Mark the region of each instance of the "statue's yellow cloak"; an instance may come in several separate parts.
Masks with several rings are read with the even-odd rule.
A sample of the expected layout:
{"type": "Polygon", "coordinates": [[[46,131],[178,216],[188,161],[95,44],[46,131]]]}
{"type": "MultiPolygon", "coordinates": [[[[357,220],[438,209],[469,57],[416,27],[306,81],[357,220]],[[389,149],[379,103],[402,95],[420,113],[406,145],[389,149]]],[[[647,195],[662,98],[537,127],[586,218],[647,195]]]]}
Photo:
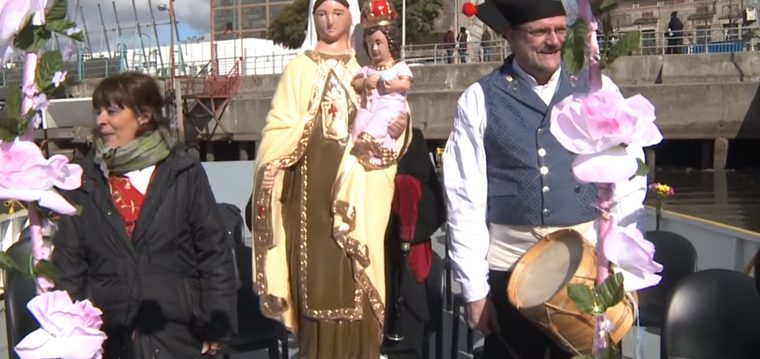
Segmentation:
{"type": "MultiPolygon", "coordinates": [[[[253,268],[255,287],[261,298],[261,309],[265,316],[280,320],[293,332],[297,332],[298,320],[294,306],[296,305],[291,288],[285,229],[283,224],[281,196],[284,176],[277,176],[272,191],[262,191],[261,184],[265,171],[270,168],[288,168],[296,164],[303,155],[320,108],[326,83],[331,74],[341,82],[344,88],[351,89],[351,81],[360,67],[353,57],[343,66],[332,60],[321,59],[317,53],[307,52],[294,58],[284,69],[275,92],[257,153],[252,212],[254,221],[253,242],[254,263],[253,268]]],[[[368,299],[381,328],[383,323],[385,294],[384,263],[384,239],[394,189],[395,165],[384,169],[369,170],[357,164],[351,153],[350,124],[346,124],[347,143],[332,193],[335,229],[332,237],[352,262],[354,282],[368,299]]],[[[397,142],[397,150],[400,156],[412,138],[408,129],[397,142]]],[[[349,315],[333,319],[360,319],[363,314],[361,300],[349,315]]],[[[350,106],[358,106],[359,98],[351,90],[350,106]]],[[[411,120],[407,128],[411,128],[411,120]]]]}

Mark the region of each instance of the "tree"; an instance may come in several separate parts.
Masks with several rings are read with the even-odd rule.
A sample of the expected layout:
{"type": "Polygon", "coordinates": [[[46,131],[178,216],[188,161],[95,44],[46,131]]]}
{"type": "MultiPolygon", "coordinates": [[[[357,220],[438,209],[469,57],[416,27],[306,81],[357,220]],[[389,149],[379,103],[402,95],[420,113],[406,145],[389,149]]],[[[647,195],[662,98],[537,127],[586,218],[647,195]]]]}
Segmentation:
{"type": "MultiPolygon", "coordinates": [[[[442,11],[442,0],[406,0],[406,7],[407,12],[406,17],[406,35],[408,43],[413,43],[432,33],[435,20],[439,17],[442,11]]],[[[392,0],[394,6],[400,14],[402,9],[402,0],[392,0]]],[[[401,22],[399,15],[399,27],[401,22]]]]}
{"type": "MultiPolygon", "coordinates": [[[[270,24],[268,30],[268,38],[272,40],[277,44],[294,49],[300,47],[304,39],[307,26],[309,0],[295,0],[293,4],[284,9],[270,24]]],[[[430,34],[433,30],[433,22],[442,13],[442,0],[406,0],[407,12],[406,20],[407,28],[407,42],[413,42],[430,34]]],[[[402,0],[392,0],[393,4],[400,13],[402,8],[402,0]]],[[[358,0],[362,6],[365,0],[358,0]]]]}
{"type": "Polygon", "coordinates": [[[299,48],[305,39],[305,34],[307,27],[309,0],[295,0],[292,4],[284,9],[270,24],[268,28],[268,38],[277,44],[293,49],[299,48]]]}

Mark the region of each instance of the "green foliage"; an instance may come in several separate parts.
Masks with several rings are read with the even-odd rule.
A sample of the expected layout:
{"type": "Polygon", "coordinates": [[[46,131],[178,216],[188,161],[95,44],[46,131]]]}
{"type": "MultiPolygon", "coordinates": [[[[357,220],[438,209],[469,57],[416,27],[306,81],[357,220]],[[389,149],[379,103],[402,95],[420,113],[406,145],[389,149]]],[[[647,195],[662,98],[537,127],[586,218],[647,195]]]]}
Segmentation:
{"type": "MultiPolygon", "coordinates": [[[[434,22],[440,15],[443,9],[442,0],[406,0],[406,25],[407,43],[413,43],[432,33],[434,22]]],[[[393,4],[399,14],[398,25],[401,31],[401,22],[402,0],[393,0],[393,4]]]]}
{"type": "Polygon", "coordinates": [[[58,20],[62,20],[66,18],[68,2],[67,0],[55,0],[52,5],[48,10],[45,15],[46,19],[45,20],[46,22],[50,22],[58,20]]]}
{"type": "Polygon", "coordinates": [[[11,141],[16,137],[23,133],[24,128],[19,129],[20,125],[18,118],[21,107],[21,90],[16,87],[12,88],[8,88],[6,95],[4,113],[2,117],[0,117],[0,140],[7,141],[11,141]]]}
{"type": "Polygon", "coordinates": [[[577,21],[572,25],[568,29],[562,51],[562,58],[570,73],[577,74],[583,67],[585,59],[585,40],[588,33],[588,26],[585,22],[577,21]]]}
{"type": "MultiPolygon", "coordinates": [[[[600,67],[603,68],[610,66],[616,59],[622,56],[628,55],[637,49],[639,45],[640,35],[639,31],[632,31],[624,34],[618,39],[614,38],[611,18],[610,13],[618,7],[618,0],[593,0],[591,6],[593,15],[601,26],[601,33],[597,34],[600,45],[599,54],[599,59],[600,67]]],[[[568,30],[563,48],[563,60],[571,73],[578,73],[583,67],[585,63],[585,40],[589,30],[587,25],[580,21],[576,21],[568,30]]]]}
{"type": "Polygon", "coordinates": [[[304,40],[307,27],[309,0],[295,0],[292,4],[284,9],[270,24],[268,28],[268,38],[275,43],[292,49],[296,49],[300,47],[304,40]]]}
{"type": "Polygon", "coordinates": [[[63,65],[63,61],[61,53],[56,51],[51,52],[45,52],[38,60],[38,64],[36,70],[36,74],[37,86],[41,89],[51,89],[55,86],[52,81],[55,73],[61,69],[63,65]]]}
{"type": "Polygon", "coordinates": [[[601,354],[600,359],[622,359],[622,352],[620,344],[616,343],[611,340],[608,340],[608,346],[601,354]]]}
{"type": "Polygon", "coordinates": [[[610,275],[600,287],[592,288],[583,284],[568,284],[568,294],[580,311],[594,315],[604,313],[609,308],[622,301],[624,296],[623,277],[622,273],[615,273],[614,275],[610,275]]]}
{"type": "Polygon", "coordinates": [[[4,252],[0,250],[0,268],[7,271],[12,270],[16,271],[23,272],[23,269],[8,255],[4,252]]]}
{"type": "Polygon", "coordinates": [[[607,278],[601,286],[596,289],[599,300],[600,311],[604,312],[604,311],[622,301],[625,295],[623,283],[623,273],[614,273],[607,278]]]}
{"type": "Polygon", "coordinates": [[[576,306],[581,312],[595,314],[596,310],[597,295],[595,290],[584,284],[573,284],[568,284],[568,296],[572,299],[576,306]]]}
{"type": "Polygon", "coordinates": [[[606,14],[608,14],[615,10],[618,6],[617,0],[596,0],[591,3],[592,14],[598,18],[606,14]]]}
{"type": "Polygon", "coordinates": [[[37,264],[34,269],[34,275],[38,277],[42,276],[56,283],[60,282],[60,277],[57,270],[54,265],[50,261],[44,260],[40,260],[37,264]]]}
{"type": "MultiPolygon", "coordinates": [[[[628,55],[639,47],[640,39],[640,31],[630,31],[623,34],[623,36],[610,46],[605,48],[607,50],[601,53],[603,66],[608,66],[615,61],[618,57],[628,55]]],[[[608,43],[612,43],[611,39],[608,43]]]]}
{"type": "Polygon", "coordinates": [[[633,177],[640,176],[647,176],[651,170],[645,163],[644,161],[639,158],[637,158],[637,165],[638,165],[636,173],[630,178],[632,179],[633,177]]]}
{"type": "MultiPolygon", "coordinates": [[[[293,49],[299,48],[304,40],[307,27],[309,0],[295,0],[292,4],[283,10],[269,25],[267,37],[275,43],[293,49]]],[[[432,32],[435,19],[439,17],[443,9],[442,0],[406,0],[406,27],[407,41],[411,43],[428,35],[432,32]]],[[[402,0],[393,0],[393,4],[400,15],[402,8],[402,0]]],[[[398,26],[401,27],[401,17],[399,15],[398,26]]],[[[361,7],[366,0],[360,0],[361,7]]]]}

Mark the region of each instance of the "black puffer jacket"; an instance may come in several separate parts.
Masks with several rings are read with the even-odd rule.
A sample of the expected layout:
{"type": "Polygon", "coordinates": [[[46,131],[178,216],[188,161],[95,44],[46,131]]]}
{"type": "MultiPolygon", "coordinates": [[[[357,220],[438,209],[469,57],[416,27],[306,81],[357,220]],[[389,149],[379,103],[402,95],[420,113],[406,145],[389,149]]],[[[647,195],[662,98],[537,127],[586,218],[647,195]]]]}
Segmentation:
{"type": "Polygon", "coordinates": [[[53,261],[61,276],[60,286],[77,299],[88,298],[103,311],[104,329],[109,336],[106,346],[106,358],[143,358],[149,355],[156,358],[189,358],[199,356],[201,341],[206,340],[223,342],[233,337],[237,328],[236,305],[236,282],[231,243],[224,236],[222,224],[205,172],[200,163],[189,156],[183,145],[178,145],[166,159],[158,164],[134,231],[133,238],[129,238],[122,221],[113,204],[107,181],[95,165],[91,154],[81,163],[84,171],[82,188],[65,194],[70,201],[81,208],[80,216],[64,217],[54,238],[53,261]],[[133,337],[135,330],[141,335],[133,337]]]}

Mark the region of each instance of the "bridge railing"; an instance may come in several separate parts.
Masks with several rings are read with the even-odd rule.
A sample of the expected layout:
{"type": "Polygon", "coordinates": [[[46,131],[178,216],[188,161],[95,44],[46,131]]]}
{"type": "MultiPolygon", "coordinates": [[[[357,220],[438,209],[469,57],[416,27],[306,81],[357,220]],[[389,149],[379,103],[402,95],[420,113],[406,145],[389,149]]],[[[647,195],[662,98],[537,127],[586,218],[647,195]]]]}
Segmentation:
{"type": "MultiPolygon", "coordinates": [[[[627,30],[640,32],[639,48],[627,55],[654,55],[716,53],[756,51],[760,48],[760,26],[737,27],[687,29],[679,33],[641,29],[627,30]]],[[[455,64],[485,62],[501,62],[510,52],[507,42],[500,38],[490,41],[481,42],[477,33],[467,45],[442,43],[418,45],[407,45],[403,52],[408,63],[415,66],[434,64],[455,64]]],[[[144,72],[160,78],[168,77],[170,73],[167,67],[161,68],[153,64],[134,64],[127,66],[128,62],[118,58],[93,58],[89,56],[80,56],[77,61],[64,64],[69,77],[74,77],[78,80],[103,78],[118,73],[129,70],[144,72]]],[[[260,75],[280,73],[285,66],[298,52],[273,52],[268,54],[259,52],[252,56],[243,57],[240,67],[241,75],[260,75]]],[[[0,88],[20,84],[22,75],[20,63],[10,63],[0,71],[0,88]]],[[[180,63],[175,71],[177,76],[195,76],[204,74],[211,59],[180,63]]],[[[219,58],[217,62],[218,73],[226,73],[236,65],[238,58],[219,58]]],[[[612,41],[618,41],[626,31],[619,31],[612,41]]]]}

